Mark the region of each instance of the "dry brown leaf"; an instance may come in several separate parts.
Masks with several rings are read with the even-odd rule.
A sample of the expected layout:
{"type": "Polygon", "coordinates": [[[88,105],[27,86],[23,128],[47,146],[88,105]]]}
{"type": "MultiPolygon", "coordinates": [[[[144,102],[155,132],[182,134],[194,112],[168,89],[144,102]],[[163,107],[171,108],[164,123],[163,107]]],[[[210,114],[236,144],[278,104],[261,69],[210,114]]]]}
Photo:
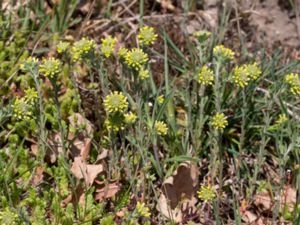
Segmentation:
{"type": "Polygon", "coordinates": [[[199,171],[195,164],[189,162],[185,162],[179,165],[179,166],[172,176],[165,180],[162,186],[162,192],[159,199],[159,203],[156,208],[166,217],[174,220],[178,223],[182,221],[183,215],[187,215],[197,210],[195,206],[197,200],[195,196],[197,190],[198,182],[198,177],[199,171]]]}
{"type": "Polygon", "coordinates": [[[55,163],[57,159],[58,155],[63,153],[62,142],[60,134],[57,133],[52,135],[48,137],[48,143],[50,148],[49,149],[48,148],[45,156],[45,160],[46,162],[55,163]]]}
{"type": "Polygon", "coordinates": [[[34,186],[35,186],[39,185],[42,181],[44,177],[44,167],[40,166],[37,166],[35,170],[34,175],[31,180],[31,184],[34,186]]]}
{"type": "Polygon", "coordinates": [[[108,150],[107,149],[103,149],[103,150],[97,157],[96,163],[97,162],[98,162],[104,159],[108,156],[108,150]]]}
{"type": "MultiPolygon", "coordinates": [[[[62,144],[61,142],[61,138],[60,134],[56,133],[56,134],[49,135],[47,142],[48,144],[48,148],[46,149],[45,160],[47,162],[52,164],[56,162],[57,159],[59,154],[63,152],[62,144]]],[[[39,152],[39,149],[38,144],[34,143],[32,143],[30,149],[31,147],[31,153],[35,156],[37,156],[39,152]]]]}
{"type": "Polygon", "coordinates": [[[76,190],[71,192],[73,193],[71,194],[64,199],[61,203],[61,207],[65,207],[70,203],[74,204],[72,205],[77,205],[78,203],[84,205],[82,201],[82,196],[84,196],[84,191],[85,191],[83,187],[82,188],[81,184],[78,184],[75,189],[76,190]]]}
{"type": "Polygon", "coordinates": [[[172,11],[175,11],[176,8],[175,7],[172,3],[171,0],[156,0],[156,2],[160,3],[161,7],[164,9],[172,11]]]}
{"type": "MultiPolygon", "coordinates": [[[[289,185],[286,185],[282,191],[281,193],[280,200],[280,209],[283,210],[286,205],[291,213],[294,209],[294,208],[296,201],[296,190],[289,185]]],[[[274,205],[274,201],[271,196],[269,192],[261,192],[263,193],[258,193],[255,197],[254,203],[256,206],[264,211],[270,211],[272,210],[274,205]]],[[[274,198],[279,199],[279,195],[274,198]]]]}
{"type": "Polygon", "coordinates": [[[117,215],[116,216],[120,218],[123,218],[125,215],[126,210],[127,212],[127,208],[123,208],[115,214],[117,215]]]}
{"type": "Polygon", "coordinates": [[[264,211],[271,211],[274,205],[272,198],[269,192],[262,192],[257,194],[256,194],[254,198],[254,205],[256,205],[256,206],[264,211]]]}
{"type": "Polygon", "coordinates": [[[242,216],[242,220],[248,223],[250,223],[255,222],[258,218],[258,216],[252,212],[248,210],[244,212],[242,216]]]}
{"type": "MultiPolygon", "coordinates": [[[[261,218],[258,219],[253,222],[249,224],[251,225],[262,225],[271,224],[269,222],[271,221],[266,221],[266,219],[264,220],[261,218]]],[[[246,223],[248,224],[250,223],[246,223]]]]}
{"type": "MultiPolygon", "coordinates": [[[[93,128],[92,124],[88,120],[78,113],[74,113],[73,115],[68,118],[71,126],[76,129],[80,129],[83,125],[85,129],[77,134],[69,133],[68,139],[71,143],[70,149],[68,149],[73,158],[80,157],[84,160],[88,159],[90,151],[92,139],[93,132],[93,128]]],[[[58,157],[58,155],[63,153],[62,143],[60,133],[49,135],[48,140],[48,146],[47,151],[45,157],[45,161],[51,163],[55,163],[58,157]]],[[[31,145],[31,151],[34,155],[38,155],[38,147],[35,143],[31,145]]]]}
{"type": "Polygon", "coordinates": [[[217,7],[213,8],[212,8],[205,10],[198,11],[199,16],[205,21],[205,23],[209,25],[211,29],[216,29],[218,25],[218,18],[219,12],[217,7]]]}
{"type": "Polygon", "coordinates": [[[282,193],[281,194],[280,202],[281,208],[282,211],[286,205],[287,206],[289,210],[289,212],[293,212],[296,203],[296,199],[297,195],[296,190],[289,185],[286,185],[282,193]]]}
{"type": "Polygon", "coordinates": [[[163,215],[168,218],[173,220],[178,223],[182,222],[183,216],[181,211],[179,207],[177,208],[171,209],[168,203],[168,201],[165,195],[163,194],[161,194],[158,200],[157,209],[163,215]]]}
{"type": "Polygon", "coordinates": [[[111,183],[103,187],[96,190],[96,193],[94,199],[97,201],[101,201],[105,199],[110,198],[114,196],[119,192],[120,188],[120,184],[116,183],[111,183]]]}
{"type": "Polygon", "coordinates": [[[38,152],[38,145],[33,143],[33,145],[32,143],[30,149],[31,147],[31,153],[35,156],[37,156],[38,152]]]}
{"type": "Polygon", "coordinates": [[[92,185],[97,176],[102,172],[103,172],[103,166],[100,164],[95,165],[91,164],[87,164],[81,157],[76,157],[72,165],[71,170],[75,177],[79,179],[84,179],[87,186],[88,184],[88,186],[92,185]]]}
{"type": "Polygon", "coordinates": [[[74,140],[70,149],[71,156],[72,155],[75,159],[75,157],[80,156],[85,160],[88,158],[91,146],[92,137],[93,133],[93,127],[90,121],[89,121],[80,114],[78,113],[74,113],[73,115],[68,118],[70,124],[73,128],[78,129],[82,126],[85,126],[84,130],[75,136],[74,134],[70,133],[68,139],[70,140],[74,140]]]}

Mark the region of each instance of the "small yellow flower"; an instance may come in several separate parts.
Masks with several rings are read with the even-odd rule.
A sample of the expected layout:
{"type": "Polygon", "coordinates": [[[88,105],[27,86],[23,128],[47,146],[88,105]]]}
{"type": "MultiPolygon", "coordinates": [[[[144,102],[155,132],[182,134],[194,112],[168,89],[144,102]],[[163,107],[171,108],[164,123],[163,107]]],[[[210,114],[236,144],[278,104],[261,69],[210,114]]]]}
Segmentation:
{"type": "Polygon", "coordinates": [[[291,92],[295,95],[300,95],[300,85],[295,85],[290,87],[291,92]]]}
{"type": "Polygon", "coordinates": [[[136,209],[137,214],[141,217],[148,218],[150,218],[151,215],[150,210],[148,207],[146,207],[144,203],[137,202],[136,209]]]}
{"type": "Polygon", "coordinates": [[[288,121],[288,117],[284,114],[280,114],[278,118],[275,123],[279,125],[286,123],[288,121]]]}
{"type": "Polygon", "coordinates": [[[125,61],[127,64],[127,65],[132,67],[136,69],[138,69],[148,61],[148,55],[145,53],[144,53],[142,49],[134,48],[132,50],[128,51],[127,55],[126,53],[125,61]]]}
{"type": "Polygon", "coordinates": [[[233,81],[239,86],[243,88],[248,85],[249,81],[251,80],[255,80],[260,76],[262,72],[255,62],[251,64],[245,64],[241,66],[236,66],[233,71],[233,81]]]}
{"type": "Polygon", "coordinates": [[[199,39],[200,42],[203,42],[210,38],[212,35],[212,33],[208,31],[197,31],[193,33],[193,36],[199,39]]]}
{"type": "Polygon", "coordinates": [[[25,90],[25,97],[24,97],[26,102],[30,104],[33,104],[38,97],[38,92],[33,88],[27,88],[29,89],[25,90]]]}
{"type": "Polygon", "coordinates": [[[59,60],[52,57],[48,59],[43,59],[43,63],[39,66],[39,72],[43,74],[47,77],[53,78],[54,77],[60,73],[62,69],[62,64],[59,60]]]}
{"type": "Polygon", "coordinates": [[[162,121],[156,121],[155,124],[155,129],[158,135],[165,136],[167,134],[168,130],[168,128],[166,124],[162,121]]]}
{"type": "Polygon", "coordinates": [[[246,65],[241,65],[243,66],[236,66],[233,71],[233,81],[239,86],[243,88],[247,86],[249,81],[250,81],[249,73],[248,73],[246,65]]]}
{"type": "Polygon", "coordinates": [[[114,51],[115,45],[116,47],[117,39],[115,38],[111,38],[113,37],[109,36],[103,39],[101,39],[102,44],[101,45],[101,51],[105,56],[107,59],[114,51]]]}
{"type": "Polygon", "coordinates": [[[32,70],[37,67],[39,62],[37,58],[33,57],[31,57],[27,58],[21,65],[20,63],[20,69],[24,72],[30,72],[28,71],[32,70]]]}
{"type": "Polygon", "coordinates": [[[128,49],[124,47],[120,47],[122,48],[119,48],[118,52],[118,56],[122,59],[126,59],[125,58],[128,52],[128,49]]]}
{"type": "Polygon", "coordinates": [[[212,118],[211,122],[212,126],[216,129],[224,129],[228,124],[227,117],[222,113],[216,113],[216,115],[212,118]]]}
{"type": "Polygon", "coordinates": [[[122,113],[126,111],[128,107],[127,97],[124,96],[123,93],[115,91],[109,95],[105,97],[104,104],[106,111],[110,113],[121,112],[123,112],[122,113]]]}
{"type": "Polygon", "coordinates": [[[126,124],[132,124],[136,121],[137,117],[134,113],[130,112],[129,113],[125,113],[124,115],[124,119],[126,124]]]}
{"type": "Polygon", "coordinates": [[[104,123],[107,129],[116,132],[120,131],[125,129],[125,126],[124,115],[118,112],[117,113],[111,114],[108,117],[105,121],[104,123]]]}
{"type": "Polygon", "coordinates": [[[300,79],[299,74],[291,73],[285,76],[285,82],[290,85],[290,89],[292,93],[296,95],[300,95],[300,79]]]}
{"type": "Polygon", "coordinates": [[[220,58],[226,60],[233,60],[234,58],[234,53],[231,49],[227,48],[222,45],[217,45],[219,46],[215,46],[213,50],[213,55],[218,58],[220,58]]]}
{"type": "Polygon", "coordinates": [[[207,202],[214,200],[216,196],[215,191],[210,185],[206,186],[201,186],[199,191],[197,192],[198,196],[198,198],[206,203],[207,202]]]}
{"type": "Polygon", "coordinates": [[[14,225],[23,224],[19,218],[19,215],[16,213],[12,211],[7,207],[3,209],[0,212],[0,224],[3,225],[14,225]]]}
{"type": "Polygon", "coordinates": [[[25,98],[16,98],[12,106],[13,110],[13,114],[14,118],[18,119],[19,120],[27,120],[31,119],[32,115],[32,113],[31,109],[32,105],[27,103],[25,100],[25,98]]]}
{"type": "Polygon", "coordinates": [[[145,26],[141,28],[139,33],[138,36],[139,41],[141,44],[148,45],[153,44],[156,40],[158,35],[156,33],[155,35],[154,29],[153,27],[145,26]]]}
{"type": "Polygon", "coordinates": [[[248,73],[251,78],[251,79],[255,80],[259,77],[261,76],[262,72],[260,68],[258,66],[256,62],[255,62],[251,64],[247,64],[246,69],[248,73]]]}
{"type": "Polygon", "coordinates": [[[198,75],[198,81],[200,84],[207,85],[212,85],[214,80],[214,75],[212,70],[210,69],[205,65],[205,67],[204,65],[198,75]]]}
{"type": "Polygon", "coordinates": [[[72,55],[73,59],[74,63],[75,62],[85,57],[90,53],[96,48],[96,44],[95,44],[94,40],[90,40],[86,38],[82,38],[82,39],[74,43],[74,44],[71,50],[72,55]]]}
{"type": "Polygon", "coordinates": [[[142,80],[143,80],[150,77],[150,71],[147,69],[141,68],[139,71],[138,77],[142,80]]]}
{"type": "Polygon", "coordinates": [[[164,100],[164,95],[161,95],[157,97],[157,101],[159,105],[163,104],[163,103],[165,99],[164,100]]]}
{"type": "Polygon", "coordinates": [[[285,78],[286,83],[287,83],[291,85],[295,85],[296,82],[297,84],[297,81],[299,78],[298,74],[294,73],[291,73],[285,76],[285,78]]]}
{"type": "Polygon", "coordinates": [[[70,43],[65,41],[63,42],[64,41],[60,41],[57,46],[57,51],[60,55],[61,54],[65,52],[67,52],[68,49],[70,45],[70,43]]]}

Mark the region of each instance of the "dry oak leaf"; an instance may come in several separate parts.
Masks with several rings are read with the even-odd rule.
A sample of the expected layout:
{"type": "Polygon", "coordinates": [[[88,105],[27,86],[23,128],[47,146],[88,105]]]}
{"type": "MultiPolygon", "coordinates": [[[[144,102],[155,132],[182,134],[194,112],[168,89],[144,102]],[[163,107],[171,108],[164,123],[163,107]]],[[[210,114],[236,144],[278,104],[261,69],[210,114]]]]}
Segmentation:
{"type": "Polygon", "coordinates": [[[120,184],[116,183],[112,183],[108,184],[101,188],[97,189],[94,197],[95,201],[101,201],[105,199],[110,198],[116,195],[120,190],[120,184]]]}
{"type": "Polygon", "coordinates": [[[74,161],[71,168],[71,172],[73,173],[76,178],[85,180],[86,185],[91,186],[96,178],[104,169],[103,170],[103,165],[99,164],[95,165],[91,164],[87,164],[81,157],[75,157],[74,161]]]}
{"type": "Polygon", "coordinates": [[[218,8],[214,7],[216,8],[212,8],[205,10],[200,10],[199,9],[198,14],[207,25],[212,29],[216,29],[218,24],[218,18],[219,12],[218,8]]]}
{"type": "Polygon", "coordinates": [[[44,177],[44,167],[42,166],[37,166],[34,172],[34,174],[31,180],[30,179],[30,183],[34,186],[37,186],[38,185],[43,181],[44,177]]]}
{"type": "MultiPolygon", "coordinates": [[[[56,162],[58,155],[63,153],[61,138],[60,134],[56,133],[56,134],[50,134],[47,140],[47,147],[45,157],[45,162],[51,163],[52,164],[56,162]]],[[[31,145],[31,152],[34,156],[38,156],[38,154],[40,150],[38,144],[35,142],[34,141],[31,145]]]]}
{"type": "Polygon", "coordinates": [[[257,194],[256,194],[254,198],[254,205],[256,206],[263,211],[271,211],[274,205],[274,203],[272,197],[269,192],[262,192],[257,194]]]}
{"type": "Polygon", "coordinates": [[[280,202],[281,210],[284,210],[284,207],[288,207],[289,212],[293,212],[296,202],[297,194],[296,190],[289,185],[286,185],[283,190],[281,194],[280,202]]]}
{"type": "Polygon", "coordinates": [[[248,210],[246,211],[242,214],[242,220],[248,223],[252,223],[256,221],[257,221],[258,217],[257,215],[252,212],[248,210]]]}
{"type": "Polygon", "coordinates": [[[47,142],[50,148],[47,148],[46,154],[45,156],[45,160],[46,162],[55,163],[58,157],[58,155],[63,154],[62,141],[61,136],[59,133],[55,133],[57,134],[50,135],[47,142]]]}
{"type": "MultiPolygon", "coordinates": [[[[294,211],[294,207],[296,203],[296,190],[289,185],[286,185],[283,189],[280,196],[280,206],[280,210],[282,210],[286,207],[288,207],[289,211],[290,212],[294,211]]],[[[269,192],[261,192],[263,193],[258,193],[255,197],[254,204],[261,209],[265,211],[271,211],[273,208],[275,203],[274,199],[271,196],[269,192]]],[[[279,196],[277,196],[276,195],[275,200],[279,200],[279,196]]]]}
{"type": "Polygon", "coordinates": [[[97,163],[103,161],[103,159],[105,159],[108,155],[109,151],[107,149],[103,149],[99,155],[97,157],[96,161],[97,163]]]}
{"type": "Polygon", "coordinates": [[[91,146],[92,138],[94,130],[91,122],[78,113],[74,113],[72,116],[68,117],[71,126],[77,130],[81,129],[80,128],[80,127],[84,127],[76,136],[72,133],[69,134],[68,139],[73,142],[72,143],[70,150],[71,155],[74,157],[80,156],[85,160],[88,158],[91,146]]]}
{"type": "MultiPolygon", "coordinates": [[[[69,123],[70,121],[70,126],[78,130],[83,127],[78,134],[69,133],[68,138],[71,144],[68,150],[73,157],[74,158],[78,156],[82,157],[85,161],[89,156],[93,133],[94,132],[93,128],[92,123],[85,118],[79,113],[74,113],[72,116],[68,117],[69,123]]],[[[55,163],[57,159],[58,155],[63,153],[61,135],[58,133],[49,135],[47,142],[48,146],[45,157],[45,161],[51,163],[55,163]]],[[[37,144],[33,142],[31,146],[31,153],[37,157],[39,149],[37,144]]]]}
{"type": "Polygon", "coordinates": [[[175,11],[176,8],[175,7],[172,3],[171,0],[156,0],[156,2],[160,3],[161,7],[164,9],[166,9],[171,11],[175,11]]]}
{"type": "Polygon", "coordinates": [[[70,203],[74,204],[72,205],[77,205],[79,204],[83,206],[85,205],[85,189],[81,184],[77,184],[77,185],[70,195],[65,198],[61,203],[61,207],[65,207],[70,203]]]}
{"type": "Polygon", "coordinates": [[[188,215],[195,212],[197,210],[195,206],[198,200],[195,197],[197,191],[198,183],[198,176],[199,172],[197,166],[191,162],[187,161],[180,164],[176,170],[171,177],[167,178],[163,183],[161,190],[162,192],[159,198],[159,202],[156,209],[166,217],[174,220],[179,223],[181,222],[184,215],[188,215]]]}

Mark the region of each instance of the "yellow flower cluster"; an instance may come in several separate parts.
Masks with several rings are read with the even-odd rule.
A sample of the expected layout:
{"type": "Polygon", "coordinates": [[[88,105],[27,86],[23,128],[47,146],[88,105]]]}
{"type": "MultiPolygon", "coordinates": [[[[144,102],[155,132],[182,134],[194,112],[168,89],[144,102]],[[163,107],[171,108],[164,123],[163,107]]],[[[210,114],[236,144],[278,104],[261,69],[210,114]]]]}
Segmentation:
{"type": "Polygon", "coordinates": [[[261,76],[262,72],[260,68],[259,67],[256,62],[255,62],[251,64],[247,64],[247,71],[248,73],[251,78],[251,79],[256,80],[261,76]]]}
{"type": "Polygon", "coordinates": [[[25,224],[24,222],[23,224],[19,218],[19,215],[16,213],[12,211],[7,207],[3,209],[0,212],[0,224],[3,225],[14,225],[25,224]]]}
{"type": "Polygon", "coordinates": [[[25,95],[24,97],[26,102],[30,104],[32,104],[37,100],[38,96],[38,95],[37,91],[33,88],[27,88],[29,89],[25,90],[25,95]]]}
{"type": "Polygon", "coordinates": [[[150,218],[151,215],[150,210],[148,207],[146,207],[144,203],[138,202],[137,203],[136,207],[136,211],[138,215],[138,216],[146,218],[150,218]]]}
{"type": "Polygon", "coordinates": [[[20,69],[24,72],[30,72],[32,70],[37,67],[39,62],[37,58],[34,57],[30,57],[28,58],[21,64],[20,65],[20,69]]]}
{"type": "Polygon", "coordinates": [[[127,110],[128,106],[127,97],[124,96],[123,93],[115,91],[109,95],[105,97],[104,104],[106,111],[110,113],[114,113],[118,112],[123,113],[127,110]]]}
{"type": "Polygon", "coordinates": [[[221,130],[225,128],[228,124],[227,117],[223,114],[225,113],[216,113],[214,117],[212,118],[211,122],[212,126],[216,129],[220,129],[221,130]]]}
{"type": "Polygon", "coordinates": [[[90,53],[96,48],[96,44],[95,44],[94,40],[90,40],[86,38],[82,38],[82,39],[74,43],[74,44],[71,50],[73,61],[75,62],[85,57],[90,53]]]}
{"type": "Polygon", "coordinates": [[[212,35],[212,33],[208,31],[197,31],[193,33],[193,36],[199,39],[200,42],[203,42],[210,38],[212,35]]]}
{"type": "Polygon", "coordinates": [[[138,77],[142,80],[144,80],[150,77],[150,71],[146,69],[142,68],[139,70],[138,77]]]}
{"type": "Polygon", "coordinates": [[[234,58],[234,53],[231,49],[227,48],[222,45],[217,45],[219,46],[215,46],[213,50],[213,55],[217,58],[218,58],[225,60],[233,60],[234,58]]]}
{"type": "Polygon", "coordinates": [[[28,103],[25,98],[16,98],[12,106],[13,112],[13,117],[19,120],[30,120],[32,117],[32,112],[31,107],[32,109],[32,104],[28,103]]]}
{"type": "Polygon", "coordinates": [[[128,49],[124,47],[120,47],[122,48],[119,48],[118,52],[118,56],[122,59],[125,59],[128,52],[128,49]]]}
{"type": "Polygon", "coordinates": [[[125,57],[125,61],[127,65],[132,67],[136,69],[140,69],[148,60],[148,55],[145,53],[144,53],[142,49],[136,48],[134,48],[127,52],[127,53],[125,57]]]}
{"type": "Polygon", "coordinates": [[[168,128],[166,124],[162,121],[156,121],[155,124],[155,129],[158,135],[165,136],[167,134],[168,130],[168,128]]]}
{"type": "Polygon", "coordinates": [[[105,124],[106,128],[115,132],[117,132],[121,130],[124,130],[126,125],[129,125],[134,124],[137,119],[137,117],[134,113],[130,112],[124,114],[121,112],[114,112],[116,113],[109,114],[109,115],[105,121],[105,124]]]}
{"type": "Polygon", "coordinates": [[[205,202],[208,202],[214,200],[216,196],[215,191],[210,185],[206,186],[201,186],[199,191],[197,192],[198,196],[199,199],[205,202]]]}
{"type": "Polygon", "coordinates": [[[59,60],[52,57],[48,59],[43,59],[43,61],[41,65],[39,67],[39,72],[45,75],[46,77],[53,78],[61,72],[62,68],[62,64],[59,60]]]}
{"type": "Polygon", "coordinates": [[[57,43],[56,49],[57,53],[61,54],[67,52],[70,45],[70,43],[66,41],[61,41],[57,43]]]}
{"type": "Polygon", "coordinates": [[[300,95],[300,79],[299,74],[291,73],[287,75],[286,74],[285,79],[286,83],[290,85],[290,89],[292,93],[296,95],[300,95]]]}
{"type": "Polygon", "coordinates": [[[131,112],[125,113],[126,112],[128,108],[128,104],[127,97],[124,96],[123,93],[116,91],[105,97],[104,101],[104,105],[106,110],[109,114],[106,120],[105,121],[105,125],[107,129],[117,132],[120,130],[124,130],[125,129],[125,125],[129,125],[134,123],[136,121],[137,117],[134,113],[131,112]]]}
{"type": "Polygon", "coordinates": [[[67,52],[68,49],[70,45],[70,43],[65,41],[63,42],[64,41],[60,41],[57,46],[57,52],[60,54],[67,52]]]}
{"type": "Polygon", "coordinates": [[[157,97],[157,101],[159,105],[163,104],[163,103],[165,99],[164,100],[164,95],[161,95],[157,97]]]}
{"type": "Polygon", "coordinates": [[[101,51],[107,59],[110,55],[114,52],[115,45],[116,47],[117,39],[115,38],[111,38],[113,37],[109,36],[103,39],[101,39],[101,51]]]}
{"type": "Polygon", "coordinates": [[[280,114],[278,118],[275,123],[278,125],[280,125],[286,123],[288,121],[288,117],[284,114],[280,114]]]}
{"type": "Polygon", "coordinates": [[[139,33],[138,36],[139,41],[141,44],[148,45],[153,44],[156,40],[158,35],[154,32],[154,28],[153,27],[145,26],[141,28],[139,33]]]}
{"type": "Polygon", "coordinates": [[[262,73],[260,69],[255,62],[254,64],[247,64],[240,66],[235,67],[233,71],[233,81],[239,86],[243,88],[247,86],[250,80],[256,80],[261,74],[262,73]]]}
{"type": "Polygon", "coordinates": [[[124,116],[124,120],[126,124],[132,124],[136,121],[137,117],[134,113],[130,112],[129,113],[125,113],[124,116]]]}
{"type": "Polygon", "coordinates": [[[105,121],[105,124],[106,128],[115,132],[126,129],[125,128],[124,119],[124,115],[122,113],[118,112],[116,113],[110,114],[105,121]]]}
{"type": "Polygon", "coordinates": [[[214,80],[214,75],[212,70],[210,69],[205,65],[205,67],[204,65],[198,75],[198,81],[200,84],[207,85],[212,85],[214,80]]]}
{"type": "Polygon", "coordinates": [[[249,77],[247,72],[246,69],[246,65],[241,65],[243,66],[238,66],[234,68],[233,73],[233,81],[239,86],[243,88],[243,87],[247,86],[249,81],[250,81],[250,77],[249,77]]]}

